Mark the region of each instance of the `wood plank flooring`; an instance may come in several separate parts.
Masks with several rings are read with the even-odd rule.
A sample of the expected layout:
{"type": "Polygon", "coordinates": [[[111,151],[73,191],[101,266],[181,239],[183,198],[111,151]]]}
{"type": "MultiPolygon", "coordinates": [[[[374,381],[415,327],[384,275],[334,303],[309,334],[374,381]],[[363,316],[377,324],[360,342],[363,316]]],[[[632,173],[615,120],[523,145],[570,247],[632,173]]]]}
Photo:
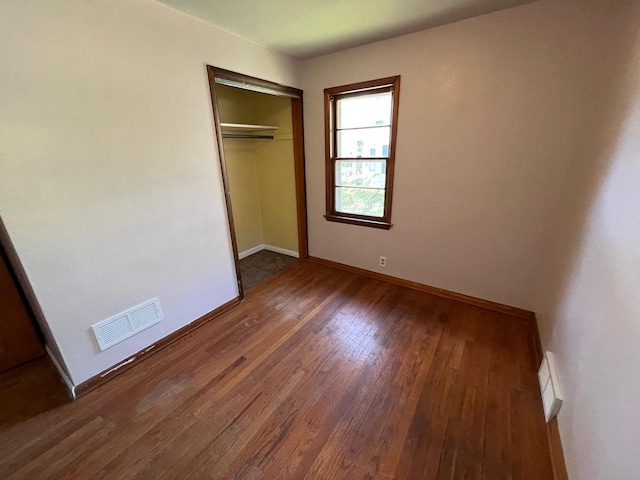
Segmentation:
{"type": "MultiPolygon", "coordinates": [[[[251,290],[242,304],[195,331],[103,386],[72,403],[60,405],[57,398],[49,410],[38,408],[32,416],[8,413],[0,417],[0,478],[7,479],[359,479],[552,479],[552,471],[538,389],[532,329],[527,321],[309,262],[300,262],[251,290]]],[[[3,389],[0,407],[18,402],[15,389],[11,400],[3,389]]],[[[0,377],[0,388],[13,382],[0,377]]]]}

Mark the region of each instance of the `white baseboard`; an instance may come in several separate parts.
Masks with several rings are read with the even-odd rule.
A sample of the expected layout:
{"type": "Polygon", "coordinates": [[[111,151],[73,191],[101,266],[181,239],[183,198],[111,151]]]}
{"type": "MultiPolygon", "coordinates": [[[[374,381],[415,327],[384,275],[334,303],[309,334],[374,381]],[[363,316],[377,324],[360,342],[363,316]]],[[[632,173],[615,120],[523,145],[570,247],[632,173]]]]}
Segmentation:
{"type": "Polygon", "coordinates": [[[247,250],[239,253],[239,258],[240,260],[259,252],[259,251],[266,250],[278,253],[297,258],[299,258],[299,254],[298,252],[264,244],[262,244],[247,250]]]}
{"type": "Polygon", "coordinates": [[[260,245],[239,253],[239,259],[243,259],[247,257],[265,249],[265,245],[261,244],[260,245]]]}
{"type": "Polygon", "coordinates": [[[284,249],[282,248],[269,245],[264,245],[264,249],[270,251],[278,253],[297,258],[299,258],[299,253],[295,251],[284,249]]]}
{"type": "Polygon", "coordinates": [[[76,399],[75,390],[75,386],[70,379],[67,374],[64,368],[60,364],[55,356],[47,345],[45,345],[45,349],[47,353],[53,362],[60,375],[68,389],[71,395],[74,400],[76,399]]]}

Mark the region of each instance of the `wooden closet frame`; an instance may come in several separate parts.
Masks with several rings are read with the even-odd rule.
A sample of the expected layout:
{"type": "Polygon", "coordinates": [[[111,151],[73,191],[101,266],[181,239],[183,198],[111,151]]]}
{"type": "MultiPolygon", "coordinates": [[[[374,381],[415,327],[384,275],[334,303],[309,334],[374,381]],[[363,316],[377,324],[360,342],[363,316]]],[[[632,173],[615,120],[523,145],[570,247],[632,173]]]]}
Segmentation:
{"type": "Polygon", "coordinates": [[[299,259],[304,260],[308,258],[307,214],[304,145],[303,114],[303,91],[298,89],[231,71],[208,65],[207,69],[219,159],[225,195],[226,209],[235,264],[236,274],[240,298],[244,298],[240,269],[239,258],[231,201],[227,169],[216,90],[216,78],[228,80],[248,86],[247,90],[252,90],[251,87],[257,87],[256,92],[269,94],[267,90],[274,91],[273,95],[283,94],[291,99],[293,135],[295,180],[299,259]]]}
{"type": "Polygon", "coordinates": [[[46,339],[38,320],[44,321],[44,317],[32,287],[5,226],[2,218],[0,215],[0,257],[4,262],[21,300],[29,317],[30,323],[35,332],[39,342],[43,348],[43,355],[47,355],[45,347],[47,346],[46,339]]]}

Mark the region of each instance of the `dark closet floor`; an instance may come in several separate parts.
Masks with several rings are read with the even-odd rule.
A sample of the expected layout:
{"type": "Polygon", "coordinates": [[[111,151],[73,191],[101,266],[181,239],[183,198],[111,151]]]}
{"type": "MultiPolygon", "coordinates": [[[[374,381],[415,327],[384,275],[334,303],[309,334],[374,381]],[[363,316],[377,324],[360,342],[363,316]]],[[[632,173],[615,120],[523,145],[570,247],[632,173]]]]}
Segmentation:
{"type": "Polygon", "coordinates": [[[282,271],[297,261],[297,258],[265,250],[263,250],[240,260],[240,269],[243,288],[245,291],[260,283],[270,277],[282,271]]]}

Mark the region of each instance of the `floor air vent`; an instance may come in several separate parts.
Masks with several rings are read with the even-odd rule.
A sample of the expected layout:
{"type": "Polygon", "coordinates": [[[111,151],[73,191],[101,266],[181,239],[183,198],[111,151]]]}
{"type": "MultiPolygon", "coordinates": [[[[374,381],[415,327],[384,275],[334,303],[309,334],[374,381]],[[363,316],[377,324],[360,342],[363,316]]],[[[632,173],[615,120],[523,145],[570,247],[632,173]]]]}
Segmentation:
{"type": "Polygon", "coordinates": [[[163,317],[163,315],[158,298],[154,298],[110,318],[92,325],[93,331],[101,351],[102,351],[116,344],[146,328],[161,321],[163,317]]]}

